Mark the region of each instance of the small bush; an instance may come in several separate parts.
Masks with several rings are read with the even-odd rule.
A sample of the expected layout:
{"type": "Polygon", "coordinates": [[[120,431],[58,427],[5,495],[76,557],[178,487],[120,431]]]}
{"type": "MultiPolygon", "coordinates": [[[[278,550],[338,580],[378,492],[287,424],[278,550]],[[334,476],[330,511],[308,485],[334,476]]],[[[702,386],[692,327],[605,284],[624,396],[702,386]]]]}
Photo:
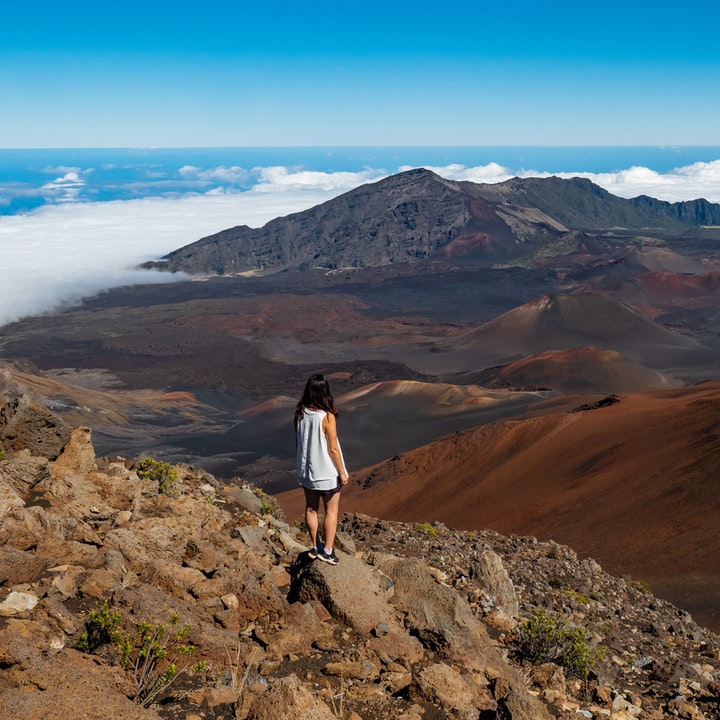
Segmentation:
{"type": "Polygon", "coordinates": [[[639,580],[631,580],[633,579],[627,581],[627,584],[631,587],[637,590],[643,594],[649,594],[650,590],[649,586],[645,581],[639,580]]]}
{"type": "Polygon", "coordinates": [[[430,538],[435,538],[438,534],[437,529],[429,523],[425,522],[423,523],[415,524],[415,529],[430,538]]]}
{"type": "Polygon", "coordinates": [[[253,491],[261,500],[261,513],[270,515],[275,518],[280,520],[284,519],[284,513],[275,498],[267,494],[260,488],[254,488],[253,491]]]}
{"type": "Polygon", "coordinates": [[[146,458],[139,463],[137,470],[137,474],[141,479],[158,482],[159,491],[169,495],[173,494],[173,486],[176,480],[176,471],[174,467],[168,463],[158,461],[152,458],[146,458]]]}
{"type": "Polygon", "coordinates": [[[591,597],[590,596],[572,589],[564,589],[564,594],[567,598],[579,604],[589,605],[591,601],[591,597]]]}
{"type": "Polygon", "coordinates": [[[535,615],[514,628],[512,642],[518,655],[536,664],[552,662],[564,668],[568,677],[575,677],[586,680],[592,664],[602,656],[602,648],[592,648],[588,634],[584,628],[568,626],[564,620],[552,618],[541,609],[535,615]]]}
{"type": "Polygon", "coordinates": [[[106,600],[99,610],[91,612],[86,628],[75,647],[79,650],[92,653],[102,646],[112,644],[117,648],[120,666],[132,674],[136,689],[134,700],[144,707],[149,707],[161,693],[183,672],[202,673],[208,668],[207,663],[202,661],[191,665],[190,657],[194,654],[196,647],[185,640],[190,628],[189,622],[179,627],[179,616],[175,613],[171,616],[169,628],[162,624],[153,625],[146,622],[136,623],[133,631],[128,632],[120,629],[122,618],[119,611],[111,612],[106,600]]]}
{"type": "Polygon", "coordinates": [[[110,613],[108,601],[104,601],[101,606],[100,610],[90,612],[89,619],[86,623],[86,629],[81,635],[76,645],[77,649],[83,652],[94,653],[100,646],[118,641],[119,635],[115,629],[121,622],[121,615],[118,611],[110,613]]]}
{"type": "MultiPolygon", "coordinates": [[[[118,645],[120,653],[120,665],[132,673],[137,689],[135,700],[144,707],[150,706],[157,696],[171,684],[179,674],[191,667],[188,659],[181,667],[177,666],[183,657],[193,656],[196,648],[193,644],[185,642],[185,637],[190,629],[189,623],[168,632],[168,628],[164,624],[137,623],[134,632],[124,634],[118,645]]],[[[178,625],[179,617],[174,613],[170,623],[173,628],[178,625]]],[[[199,672],[205,668],[205,663],[197,663],[192,667],[199,672]]]]}

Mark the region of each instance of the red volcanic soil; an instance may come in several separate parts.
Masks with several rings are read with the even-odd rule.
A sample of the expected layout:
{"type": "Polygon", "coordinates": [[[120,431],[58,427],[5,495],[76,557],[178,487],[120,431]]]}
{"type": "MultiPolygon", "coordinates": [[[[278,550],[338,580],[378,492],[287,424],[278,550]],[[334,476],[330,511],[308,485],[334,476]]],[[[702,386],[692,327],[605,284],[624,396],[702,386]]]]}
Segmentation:
{"type": "Polygon", "coordinates": [[[720,271],[716,271],[691,275],[675,273],[659,270],[642,275],[637,279],[638,283],[649,296],[656,299],[673,300],[680,300],[690,298],[702,297],[716,305],[720,300],[717,294],[720,289],[720,271]]]}
{"type": "MultiPolygon", "coordinates": [[[[652,591],[689,610],[698,621],[720,630],[720,382],[707,382],[691,387],[657,392],[620,395],[620,402],[598,409],[572,413],[557,413],[522,420],[498,422],[452,435],[351,476],[351,486],[342,493],[341,510],[408,522],[439,520],[457,529],[493,529],[504,534],[530,535],[567,544],[583,555],[594,557],[610,572],[648,582],[652,591]]],[[[280,497],[291,519],[298,517],[298,493],[280,497]]]]}
{"type": "Polygon", "coordinates": [[[664,389],[681,385],[659,372],[646,368],[615,351],[592,347],[578,347],[567,350],[550,351],[527,357],[504,366],[496,372],[496,383],[526,388],[547,387],[566,393],[591,392],[606,394],[610,393],[664,389]]]}
{"type": "Polygon", "coordinates": [[[159,398],[162,402],[177,402],[196,403],[197,400],[193,393],[185,391],[176,391],[172,392],[166,393],[159,398]]]}

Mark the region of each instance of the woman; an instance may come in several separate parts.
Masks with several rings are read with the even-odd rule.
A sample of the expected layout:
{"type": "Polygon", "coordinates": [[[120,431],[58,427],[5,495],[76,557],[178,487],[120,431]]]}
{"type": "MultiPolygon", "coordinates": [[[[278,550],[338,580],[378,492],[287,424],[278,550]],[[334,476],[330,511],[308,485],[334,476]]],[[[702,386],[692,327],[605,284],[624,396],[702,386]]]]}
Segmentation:
{"type": "Polygon", "coordinates": [[[294,418],[296,438],[297,468],[298,480],[305,493],[305,522],[313,545],[308,555],[313,559],[317,558],[332,565],[339,563],[333,549],[337,525],[340,491],[349,479],[337,435],[336,424],[337,412],[328,382],[323,375],[317,374],[308,378],[303,395],[296,407],[294,418]],[[318,511],[321,498],[324,505],[323,544],[318,541],[318,511]]]}

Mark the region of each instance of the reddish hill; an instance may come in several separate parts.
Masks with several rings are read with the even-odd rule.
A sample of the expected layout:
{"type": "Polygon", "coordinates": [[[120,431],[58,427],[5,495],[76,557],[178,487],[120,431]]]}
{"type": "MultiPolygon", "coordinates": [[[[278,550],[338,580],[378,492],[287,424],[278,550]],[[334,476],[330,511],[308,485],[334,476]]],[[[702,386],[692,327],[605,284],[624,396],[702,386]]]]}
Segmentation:
{"type": "Polygon", "coordinates": [[[453,435],[355,474],[342,499],[342,509],[402,521],[438,520],[464,530],[490,528],[505,534],[528,534],[544,539],[552,538],[598,560],[609,571],[647,581],[654,592],[689,610],[700,621],[720,627],[720,382],[708,382],[692,387],[651,393],[622,395],[619,403],[591,411],[547,415],[523,420],[499,422],[453,435]]]}
{"type": "Polygon", "coordinates": [[[527,357],[504,366],[496,372],[494,384],[524,388],[545,387],[565,393],[577,393],[582,392],[608,394],[613,393],[665,389],[682,384],[661,373],[644,367],[615,351],[592,347],[577,347],[567,350],[550,351],[527,357]]]}
{"type": "Polygon", "coordinates": [[[703,298],[708,304],[717,305],[720,300],[717,293],[720,289],[720,271],[692,274],[673,273],[665,270],[658,270],[643,275],[636,280],[647,295],[655,300],[675,301],[689,299],[703,298]]]}
{"type": "Polygon", "coordinates": [[[659,369],[705,365],[717,359],[717,353],[709,350],[693,339],[667,329],[641,313],[604,295],[593,293],[581,293],[569,295],[550,293],[524,304],[480,326],[443,342],[443,352],[437,353],[434,360],[428,361],[427,369],[437,372],[458,372],[470,366],[480,367],[510,361],[527,355],[588,345],[615,350],[642,364],[659,369]]]}

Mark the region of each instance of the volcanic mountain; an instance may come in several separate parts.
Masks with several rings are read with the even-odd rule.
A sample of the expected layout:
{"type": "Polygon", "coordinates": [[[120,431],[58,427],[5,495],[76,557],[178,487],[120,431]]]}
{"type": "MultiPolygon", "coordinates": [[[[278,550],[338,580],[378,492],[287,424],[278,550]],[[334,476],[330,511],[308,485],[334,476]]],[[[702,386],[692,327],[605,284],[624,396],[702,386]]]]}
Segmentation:
{"type": "Polygon", "coordinates": [[[238,226],[201,239],[166,256],[161,262],[147,262],[146,266],[203,275],[277,271],[293,267],[321,267],[327,269],[359,268],[429,260],[482,264],[501,263],[533,253],[547,246],[567,245],[572,249],[578,242],[576,230],[641,229],[648,234],[677,235],[701,224],[720,224],[720,206],[700,200],[691,205],[619,199],[585,179],[564,180],[557,178],[515,179],[496,185],[449,181],[426,169],[416,169],[390,176],[378,182],[362,186],[308,210],[271,221],[261,228],[238,226]]]}

